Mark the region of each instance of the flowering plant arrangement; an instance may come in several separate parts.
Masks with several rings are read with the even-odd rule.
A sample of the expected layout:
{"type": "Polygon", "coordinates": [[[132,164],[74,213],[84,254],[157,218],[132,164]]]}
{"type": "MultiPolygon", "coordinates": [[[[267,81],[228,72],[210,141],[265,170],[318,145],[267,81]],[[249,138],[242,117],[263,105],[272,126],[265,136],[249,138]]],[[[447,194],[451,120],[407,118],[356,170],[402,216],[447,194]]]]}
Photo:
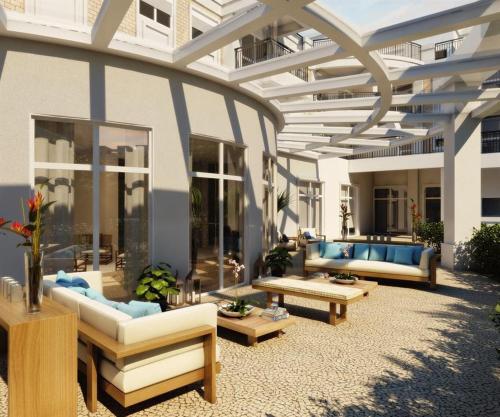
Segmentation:
{"type": "Polygon", "coordinates": [[[341,217],[342,221],[342,226],[341,230],[342,234],[342,239],[345,240],[347,236],[347,228],[348,220],[352,215],[352,213],[348,212],[348,208],[347,204],[343,203],[340,206],[340,212],[339,217],[341,217]]]}
{"type": "Polygon", "coordinates": [[[224,306],[225,310],[230,312],[239,313],[240,317],[246,316],[254,307],[250,305],[244,300],[239,298],[237,285],[239,284],[239,280],[240,274],[245,268],[244,264],[239,264],[235,259],[229,260],[229,264],[233,266],[233,274],[235,289],[235,300],[228,304],[224,306]]]}
{"type": "Polygon", "coordinates": [[[42,275],[41,265],[43,255],[41,249],[41,242],[44,229],[44,216],[48,208],[55,202],[46,202],[42,194],[38,191],[24,203],[21,200],[21,208],[23,217],[23,221],[9,221],[0,216],[0,230],[7,231],[20,237],[24,240],[16,246],[18,247],[23,246],[27,248],[26,253],[29,260],[29,264],[27,280],[27,300],[29,312],[39,311],[39,304],[42,275]],[[26,216],[25,205],[28,210],[28,215],[26,216]]]}
{"type": "Polygon", "coordinates": [[[417,204],[415,203],[413,199],[411,199],[410,212],[412,220],[412,241],[414,242],[416,241],[416,237],[418,226],[422,218],[421,214],[418,210],[417,204]]]}

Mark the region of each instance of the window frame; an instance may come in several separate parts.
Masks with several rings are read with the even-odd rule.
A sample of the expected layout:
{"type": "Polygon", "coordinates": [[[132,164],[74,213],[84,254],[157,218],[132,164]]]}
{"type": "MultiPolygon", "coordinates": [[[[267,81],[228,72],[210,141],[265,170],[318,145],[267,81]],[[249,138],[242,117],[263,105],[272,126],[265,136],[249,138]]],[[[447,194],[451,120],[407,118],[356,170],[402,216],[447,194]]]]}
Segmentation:
{"type": "Polygon", "coordinates": [[[423,205],[422,209],[423,215],[423,220],[427,222],[427,200],[439,200],[440,202],[440,219],[444,218],[443,217],[442,208],[443,208],[442,199],[442,189],[441,184],[426,184],[423,186],[422,193],[422,199],[423,205]],[[429,188],[439,188],[440,190],[440,196],[438,197],[427,197],[426,194],[426,190],[429,188]]]}
{"type": "Polygon", "coordinates": [[[297,191],[297,207],[296,207],[299,219],[298,224],[299,227],[316,228],[319,234],[323,234],[324,216],[324,182],[317,179],[312,179],[298,178],[296,183],[297,191]],[[300,202],[301,198],[305,198],[307,201],[307,226],[300,226],[300,202]],[[318,219],[319,225],[312,225],[312,199],[318,199],[320,206],[320,214],[318,219]],[[312,194],[312,184],[319,185],[319,195],[312,194]],[[300,189],[302,183],[307,183],[307,194],[301,194],[300,189]]]}

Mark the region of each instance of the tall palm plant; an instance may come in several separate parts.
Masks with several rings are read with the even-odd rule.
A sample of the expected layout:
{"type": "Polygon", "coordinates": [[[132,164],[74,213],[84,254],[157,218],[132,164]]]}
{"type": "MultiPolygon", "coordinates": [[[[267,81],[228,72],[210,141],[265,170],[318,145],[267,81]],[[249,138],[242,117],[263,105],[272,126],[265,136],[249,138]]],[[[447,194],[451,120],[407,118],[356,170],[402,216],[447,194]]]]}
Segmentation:
{"type": "Polygon", "coordinates": [[[281,190],[283,191],[278,191],[277,200],[277,211],[279,212],[284,209],[291,203],[290,194],[287,190],[281,190]]]}

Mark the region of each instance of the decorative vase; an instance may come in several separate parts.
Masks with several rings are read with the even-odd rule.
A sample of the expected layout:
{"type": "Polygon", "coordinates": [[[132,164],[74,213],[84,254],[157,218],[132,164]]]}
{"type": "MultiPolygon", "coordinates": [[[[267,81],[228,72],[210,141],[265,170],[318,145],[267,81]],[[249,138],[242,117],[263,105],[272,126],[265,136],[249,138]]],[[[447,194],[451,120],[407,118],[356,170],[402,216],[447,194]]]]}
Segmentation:
{"type": "Polygon", "coordinates": [[[347,226],[342,226],[341,235],[341,237],[343,241],[347,240],[347,235],[348,231],[347,226]]]}
{"type": "Polygon", "coordinates": [[[417,234],[416,229],[414,226],[412,229],[412,243],[416,243],[417,241],[417,234]]]}
{"type": "Polygon", "coordinates": [[[31,252],[25,252],[25,278],[26,300],[26,309],[28,314],[31,314],[40,312],[43,295],[43,266],[42,268],[44,252],[41,252],[37,257],[31,252]]]}

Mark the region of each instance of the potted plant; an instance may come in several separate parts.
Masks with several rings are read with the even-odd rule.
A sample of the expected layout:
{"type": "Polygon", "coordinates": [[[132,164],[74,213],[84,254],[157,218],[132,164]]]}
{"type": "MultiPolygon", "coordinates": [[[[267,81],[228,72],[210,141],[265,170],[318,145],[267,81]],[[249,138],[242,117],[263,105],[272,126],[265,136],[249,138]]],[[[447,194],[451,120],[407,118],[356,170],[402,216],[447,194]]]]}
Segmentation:
{"type": "Polygon", "coordinates": [[[336,282],[343,284],[354,284],[358,279],[358,277],[349,272],[346,273],[337,273],[333,274],[334,280],[331,281],[336,282]]]}
{"type": "Polygon", "coordinates": [[[141,299],[151,302],[156,302],[160,304],[162,311],[168,310],[168,304],[167,299],[168,295],[175,295],[179,294],[179,290],[176,286],[177,278],[177,271],[175,275],[171,272],[171,265],[164,262],[161,262],[155,265],[149,265],[145,267],[138,280],[138,285],[135,291],[136,295],[141,299]]]}
{"type": "Polygon", "coordinates": [[[285,272],[287,266],[293,266],[291,260],[292,258],[287,249],[282,247],[277,247],[272,249],[265,259],[266,266],[271,269],[271,275],[278,277],[282,277],[285,272]]]}
{"type": "Polygon", "coordinates": [[[221,313],[227,316],[232,317],[237,317],[242,318],[250,314],[254,307],[246,302],[244,299],[240,299],[238,295],[239,273],[245,269],[245,265],[241,265],[235,260],[229,260],[229,264],[233,265],[233,274],[235,289],[235,299],[231,302],[220,306],[221,313]]]}
{"type": "Polygon", "coordinates": [[[12,222],[6,220],[0,217],[0,229],[8,231],[21,237],[24,241],[18,244],[18,247],[22,246],[26,248],[25,257],[25,265],[26,275],[25,279],[26,299],[26,307],[28,313],[36,313],[40,311],[42,301],[43,289],[43,270],[42,266],[43,260],[43,252],[41,248],[45,215],[48,209],[54,202],[46,202],[43,196],[40,192],[36,192],[33,197],[26,201],[26,205],[28,209],[28,217],[26,218],[24,205],[21,205],[23,216],[23,222],[16,221],[12,222]]]}
{"type": "Polygon", "coordinates": [[[348,228],[347,223],[348,225],[348,220],[352,215],[352,213],[348,212],[348,208],[347,204],[343,203],[340,206],[340,216],[342,220],[341,234],[342,240],[346,240],[347,238],[348,228]]]}

